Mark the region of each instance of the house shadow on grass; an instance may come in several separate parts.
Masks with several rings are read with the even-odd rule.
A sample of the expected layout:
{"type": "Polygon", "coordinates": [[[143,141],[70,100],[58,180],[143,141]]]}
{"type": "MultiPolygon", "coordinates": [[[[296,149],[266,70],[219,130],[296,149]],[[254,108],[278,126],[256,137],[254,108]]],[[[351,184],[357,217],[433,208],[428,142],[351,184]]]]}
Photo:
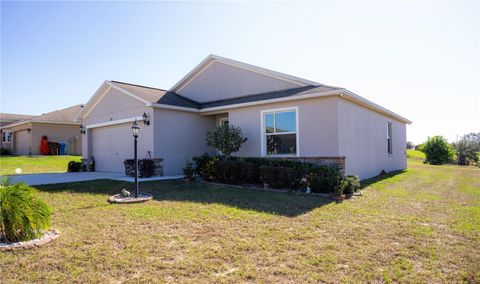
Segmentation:
{"type": "MultiPolygon", "coordinates": [[[[187,182],[180,180],[175,181],[158,181],[144,182],[140,183],[140,191],[146,192],[152,194],[155,200],[160,201],[194,202],[204,204],[217,204],[234,207],[245,210],[250,210],[288,217],[295,217],[309,212],[332,202],[330,198],[322,196],[270,191],[265,191],[256,189],[232,187],[227,185],[212,184],[199,182],[187,182]]],[[[95,180],[91,181],[35,186],[38,190],[51,193],[58,192],[84,193],[95,194],[104,194],[106,198],[111,195],[119,193],[124,188],[134,193],[134,184],[127,182],[108,180],[95,180]]],[[[131,205],[111,205],[114,206],[133,206],[131,205]]]]}
{"type": "Polygon", "coordinates": [[[404,173],[407,171],[405,170],[401,170],[397,171],[394,171],[376,176],[371,178],[367,179],[361,181],[361,189],[363,189],[370,186],[382,181],[393,177],[404,173]]]}

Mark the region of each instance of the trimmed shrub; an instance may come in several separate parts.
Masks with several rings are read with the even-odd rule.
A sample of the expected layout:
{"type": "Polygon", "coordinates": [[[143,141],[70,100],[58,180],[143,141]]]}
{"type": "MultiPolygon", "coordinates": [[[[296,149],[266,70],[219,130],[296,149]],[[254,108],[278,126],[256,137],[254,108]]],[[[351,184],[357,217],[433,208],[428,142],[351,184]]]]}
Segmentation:
{"type": "Polygon", "coordinates": [[[14,242],[30,240],[39,237],[43,231],[48,229],[50,225],[51,210],[46,203],[36,197],[34,189],[22,183],[12,185],[9,179],[3,178],[0,187],[0,242],[14,242]]]}
{"type": "Polygon", "coordinates": [[[297,174],[295,169],[286,167],[278,166],[268,166],[264,165],[259,168],[259,173],[260,181],[268,184],[272,188],[280,188],[289,189],[295,186],[297,174]]]}
{"type": "Polygon", "coordinates": [[[214,162],[213,168],[215,180],[219,182],[233,184],[245,184],[254,183],[256,180],[256,173],[254,164],[247,162],[243,161],[223,160],[218,160],[214,162]]]}
{"type": "Polygon", "coordinates": [[[196,173],[202,177],[212,182],[215,178],[214,169],[214,163],[219,160],[219,157],[215,156],[209,156],[208,154],[204,154],[204,155],[196,157],[193,158],[193,162],[194,160],[196,166],[195,169],[196,173]]]}
{"type": "Polygon", "coordinates": [[[338,187],[339,183],[341,179],[339,168],[335,166],[323,166],[313,169],[312,172],[308,176],[309,181],[312,192],[319,193],[329,193],[334,191],[336,187],[338,187]]]}
{"type": "Polygon", "coordinates": [[[8,149],[4,148],[0,148],[0,156],[12,155],[12,152],[8,149]]]}
{"type": "Polygon", "coordinates": [[[356,192],[360,189],[360,182],[357,176],[353,176],[349,175],[351,176],[345,176],[342,180],[342,186],[344,186],[344,194],[352,194],[356,192]]]}
{"type": "Polygon", "coordinates": [[[212,131],[208,131],[206,135],[206,144],[211,147],[213,147],[222,152],[226,157],[230,157],[232,153],[238,152],[240,149],[242,144],[246,142],[247,138],[243,136],[242,132],[240,127],[235,126],[226,124],[217,127],[212,131]]]}
{"type": "Polygon", "coordinates": [[[193,167],[193,163],[192,163],[189,161],[187,161],[184,168],[183,169],[184,174],[186,179],[192,179],[195,173],[195,169],[193,167]]]}
{"type": "Polygon", "coordinates": [[[82,167],[82,163],[81,162],[71,161],[68,164],[68,166],[67,171],[70,172],[78,172],[80,171],[82,167]]]}
{"type": "Polygon", "coordinates": [[[452,161],[454,156],[454,151],[453,147],[449,144],[445,138],[441,136],[435,136],[428,139],[423,145],[421,150],[426,154],[426,158],[425,162],[434,165],[439,165],[447,163],[452,161]]]}

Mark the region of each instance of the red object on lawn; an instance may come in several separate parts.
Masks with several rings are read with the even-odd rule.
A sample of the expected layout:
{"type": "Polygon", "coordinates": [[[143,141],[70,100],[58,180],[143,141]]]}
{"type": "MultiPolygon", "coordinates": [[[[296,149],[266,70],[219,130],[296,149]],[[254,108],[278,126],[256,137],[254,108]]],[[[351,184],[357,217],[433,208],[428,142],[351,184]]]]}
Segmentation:
{"type": "Polygon", "coordinates": [[[47,155],[49,154],[48,137],[46,136],[42,136],[41,140],[40,149],[40,153],[43,155],[47,155]]]}

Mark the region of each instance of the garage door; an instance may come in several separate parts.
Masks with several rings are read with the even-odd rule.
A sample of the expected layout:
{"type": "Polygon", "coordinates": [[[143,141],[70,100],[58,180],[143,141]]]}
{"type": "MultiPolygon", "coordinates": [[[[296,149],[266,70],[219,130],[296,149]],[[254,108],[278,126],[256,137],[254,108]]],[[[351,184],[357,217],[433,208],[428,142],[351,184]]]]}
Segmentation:
{"type": "Polygon", "coordinates": [[[133,158],[133,138],[131,128],[131,123],[95,128],[91,130],[92,152],[95,162],[96,171],[115,172],[124,172],[124,160],[133,158]]]}
{"type": "Polygon", "coordinates": [[[21,131],[15,132],[14,142],[15,144],[15,154],[18,155],[29,155],[31,152],[31,148],[30,150],[31,144],[31,134],[29,133],[25,130],[21,131]]]}

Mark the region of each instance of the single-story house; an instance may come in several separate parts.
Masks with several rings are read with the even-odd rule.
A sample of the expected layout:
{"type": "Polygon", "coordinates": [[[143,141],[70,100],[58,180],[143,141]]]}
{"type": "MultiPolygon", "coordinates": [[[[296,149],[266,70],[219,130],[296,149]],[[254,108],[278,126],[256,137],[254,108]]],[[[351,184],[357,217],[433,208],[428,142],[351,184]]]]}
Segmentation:
{"type": "Polygon", "coordinates": [[[1,135],[1,147],[10,150],[15,155],[39,155],[41,141],[43,136],[47,136],[49,141],[64,142],[67,146],[66,153],[70,155],[81,155],[82,151],[81,133],[79,128],[80,124],[77,119],[84,105],[80,104],[65,109],[59,110],[13,122],[0,127],[1,135]]]}
{"type": "Polygon", "coordinates": [[[205,146],[205,134],[216,126],[226,123],[240,127],[248,140],[235,155],[254,157],[276,157],[305,160],[320,163],[334,162],[340,165],[346,173],[366,178],[378,175],[382,170],[390,171],[406,169],[406,127],[411,121],[343,88],[326,85],[214,55],[210,55],[168,90],[161,89],[114,81],[105,81],[81,111],[79,118],[86,130],[82,146],[84,158],[94,157],[97,171],[124,172],[123,160],[133,158],[133,140],[131,126],[135,120],[139,121],[141,128],[138,140],[139,158],[162,158],[164,175],[180,175],[186,160],[205,153],[216,154],[216,150],[205,146]]]}
{"type": "Polygon", "coordinates": [[[16,122],[27,119],[31,118],[35,115],[14,114],[6,113],[0,113],[0,127],[2,127],[2,126],[16,122]]]}

